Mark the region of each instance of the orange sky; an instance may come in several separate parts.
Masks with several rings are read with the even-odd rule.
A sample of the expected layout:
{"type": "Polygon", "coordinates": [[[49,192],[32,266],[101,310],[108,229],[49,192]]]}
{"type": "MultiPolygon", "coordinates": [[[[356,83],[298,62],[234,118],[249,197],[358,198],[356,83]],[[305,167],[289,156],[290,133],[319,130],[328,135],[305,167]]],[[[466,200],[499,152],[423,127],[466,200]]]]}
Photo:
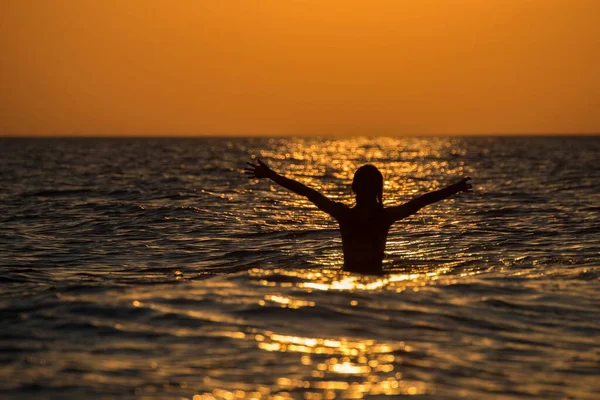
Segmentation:
{"type": "Polygon", "coordinates": [[[513,133],[600,133],[600,0],[302,0],[10,0],[0,2],[0,135],[143,135],[358,134],[365,135],[513,133]]]}

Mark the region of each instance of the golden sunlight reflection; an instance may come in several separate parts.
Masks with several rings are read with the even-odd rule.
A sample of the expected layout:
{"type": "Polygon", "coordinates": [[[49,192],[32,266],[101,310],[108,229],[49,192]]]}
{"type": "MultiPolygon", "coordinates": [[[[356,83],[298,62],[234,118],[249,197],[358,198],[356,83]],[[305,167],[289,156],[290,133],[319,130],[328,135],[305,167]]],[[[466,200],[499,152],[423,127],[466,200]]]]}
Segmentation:
{"type": "Polygon", "coordinates": [[[411,351],[411,347],[403,342],[381,343],[373,340],[365,339],[306,337],[279,334],[271,331],[264,331],[254,335],[253,339],[261,350],[268,352],[297,353],[300,366],[309,368],[310,373],[275,377],[273,387],[261,386],[251,391],[236,390],[232,391],[217,389],[211,393],[199,394],[192,398],[205,400],[246,398],[263,399],[283,399],[294,398],[293,393],[298,390],[303,389],[305,399],[332,399],[337,398],[358,399],[368,395],[406,395],[423,394],[428,391],[425,382],[404,379],[402,373],[396,370],[402,362],[402,355],[411,351]]]}
{"type": "MultiPolygon", "coordinates": [[[[327,299],[337,298],[336,309],[346,307],[358,312],[368,312],[367,292],[390,292],[394,294],[408,290],[418,291],[423,286],[439,284],[453,279],[453,275],[446,275],[453,267],[452,262],[430,265],[419,264],[419,269],[408,269],[379,276],[371,276],[348,273],[340,269],[343,262],[341,246],[332,245],[322,252],[311,253],[306,260],[319,267],[312,269],[254,268],[247,272],[259,296],[245,299],[260,316],[273,314],[299,327],[259,326],[226,336],[242,342],[244,347],[257,352],[255,369],[272,371],[268,381],[236,384],[221,380],[217,372],[205,386],[213,391],[194,395],[194,400],[251,398],[258,399],[289,399],[301,396],[305,399],[358,399],[370,396],[416,395],[433,392],[433,388],[414,376],[406,375],[402,369],[407,355],[414,350],[409,343],[369,337],[369,330],[357,331],[357,337],[346,336],[347,330],[338,331],[301,326],[307,314],[330,309],[322,307],[327,299]],[[262,362],[276,363],[264,366],[262,362]]],[[[465,140],[452,138],[429,140],[402,138],[379,138],[375,141],[361,137],[327,141],[301,137],[292,141],[275,138],[268,139],[268,145],[258,149],[245,149],[251,156],[260,157],[281,173],[319,190],[332,199],[351,205],[355,201],[350,189],[353,174],[363,163],[373,163],[379,167],[384,176],[384,201],[386,205],[403,203],[418,194],[436,189],[461,176],[470,174],[461,157],[467,150],[465,140]]],[[[317,210],[302,197],[283,194],[273,185],[270,192],[262,194],[273,197],[273,207],[281,207],[284,212],[274,213],[269,208],[268,215],[261,223],[275,227],[298,225],[307,230],[324,230],[328,236],[336,227],[327,218],[316,218],[317,210]]],[[[415,246],[392,232],[386,253],[421,260],[429,256],[423,248],[415,246]]],[[[246,322],[223,321],[213,311],[210,315],[202,314],[203,319],[237,325],[247,325],[246,322]]],[[[255,212],[266,214],[264,209],[255,208],[255,212]]],[[[251,180],[250,185],[262,184],[251,180]]]]}
{"type": "MultiPolygon", "coordinates": [[[[310,336],[285,333],[261,329],[253,329],[244,335],[231,336],[259,349],[267,354],[281,354],[281,359],[289,360],[278,376],[274,376],[272,381],[246,390],[229,390],[217,389],[209,393],[199,394],[194,399],[210,400],[247,398],[262,399],[286,399],[297,398],[298,393],[303,393],[303,399],[358,399],[370,396],[414,395],[430,393],[432,389],[425,382],[405,377],[401,369],[407,354],[413,351],[412,346],[403,341],[384,341],[367,338],[358,338],[343,336],[310,336]]],[[[399,291],[407,287],[433,284],[449,267],[423,273],[400,273],[383,276],[363,276],[332,269],[308,270],[254,269],[248,273],[256,278],[255,283],[271,292],[256,301],[259,305],[296,309],[304,307],[315,307],[319,297],[309,295],[314,291],[342,291],[357,292],[373,290],[399,291]]],[[[349,300],[347,307],[357,307],[360,303],[358,298],[349,300]]]]}
{"type": "Polygon", "coordinates": [[[278,304],[283,308],[291,308],[296,309],[302,307],[314,307],[316,302],[310,301],[304,301],[281,295],[266,295],[264,300],[259,301],[259,305],[264,305],[268,302],[272,302],[278,304]]]}
{"type": "MultiPolygon", "coordinates": [[[[389,290],[401,291],[408,287],[415,287],[424,285],[438,280],[440,276],[450,271],[451,266],[442,266],[434,270],[420,273],[394,273],[382,276],[372,276],[355,274],[339,270],[328,269],[312,270],[293,270],[273,269],[269,270],[255,269],[251,270],[250,274],[262,277],[258,282],[260,285],[273,287],[284,284],[268,280],[268,275],[283,275],[288,277],[301,278],[303,280],[294,284],[299,288],[326,291],[330,290],[339,291],[367,291],[385,288],[389,290]]],[[[314,306],[314,302],[294,299],[281,295],[269,295],[259,304],[264,305],[269,301],[293,308],[314,306]]]]}
{"type": "MultiPolygon", "coordinates": [[[[462,157],[467,152],[465,141],[459,138],[440,138],[434,141],[417,138],[393,138],[379,137],[376,142],[366,136],[325,141],[306,138],[298,138],[292,142],[275,138],[269,139],[269,149],[261,149],[256,155],[263,158],[279,171],[310,186],[323,192],[329,197],[337,201],[351,202],[352,195],[349,189],[354,172],[364,163],[374,163],[379,167],[385,179],[384,186],[384,203],[389,205],[406,201],[418,194],[435,189],[453,179],[472,173],[466,166],[462,157]],[[415,159],[421,160],[426,159],[426,163],[414,163],[415,159]],[[336,179],[322,179],[329,176],[336,179]],[[451,161],[443,160],[449,157],[451,161]]],[[[286,201],[286,205],[304,209],[312,207],[300,198],[290,196],[286,201]]],[[[303,222],[315,224],[308,220],[303,222]]]]}

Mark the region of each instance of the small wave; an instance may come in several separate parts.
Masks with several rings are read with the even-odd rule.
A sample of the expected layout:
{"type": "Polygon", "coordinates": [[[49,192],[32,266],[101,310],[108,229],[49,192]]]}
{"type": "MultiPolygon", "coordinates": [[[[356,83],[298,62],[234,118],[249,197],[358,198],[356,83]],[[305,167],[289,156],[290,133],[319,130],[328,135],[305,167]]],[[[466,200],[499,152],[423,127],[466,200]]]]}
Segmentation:
{"type": "Polygon", "coordinates": [[[48,189],[46,190],[42,190],[31,192],[25,192],[20,196],[27,197],[65,197],[85,195],[92,193],[94,193],[94,189],[48,189]]]}

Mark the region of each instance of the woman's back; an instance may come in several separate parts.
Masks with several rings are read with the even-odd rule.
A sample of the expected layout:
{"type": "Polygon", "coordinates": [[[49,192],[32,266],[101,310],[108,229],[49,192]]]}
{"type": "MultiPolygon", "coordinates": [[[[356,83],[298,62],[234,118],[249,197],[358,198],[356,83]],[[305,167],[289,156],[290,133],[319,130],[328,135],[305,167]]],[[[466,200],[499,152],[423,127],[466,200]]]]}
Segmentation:
{"type": "Polygon", "coordinates": [[[352,208],[347,208],[347,211],[340,213],[338,218],[342,239],[344,258],[344,269],[349,271],[370,274],[378,274],[382,273],[382,264],[384,256],[387,235],[390,227],[389,222],[385,216],[385,210],[377,204],[366,206],[359,204],[352,208]]]}
{"type": "Polygon", "coordinates": [[[355,172],[351,188],[356,196],[356,206],[343,213],[341,218],[337,218],[340,224],[344,253],[344,268],[352,272],[369,273],[382,273],[382,263],[384,255],[386,239],[390,224],[386,220],[383,205],[383,176],[377,168],[371,165],[363,165],[355,172]]]}

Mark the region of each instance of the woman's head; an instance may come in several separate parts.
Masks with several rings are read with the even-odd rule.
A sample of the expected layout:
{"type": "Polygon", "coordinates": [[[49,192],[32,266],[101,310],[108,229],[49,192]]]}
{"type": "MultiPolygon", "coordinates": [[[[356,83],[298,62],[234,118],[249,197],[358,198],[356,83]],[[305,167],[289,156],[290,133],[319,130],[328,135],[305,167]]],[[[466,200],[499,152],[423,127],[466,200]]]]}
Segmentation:
{"type": "Polygon", "coordinates": [[[368,202],[375,200],[381,206],[383,206],[382,196],[383,190],[383,177],[380,171],[374,165],[363,165],[355,172],[352,184],[352,191],[356,194],[357,202],[363,201],[368,202]]]}

